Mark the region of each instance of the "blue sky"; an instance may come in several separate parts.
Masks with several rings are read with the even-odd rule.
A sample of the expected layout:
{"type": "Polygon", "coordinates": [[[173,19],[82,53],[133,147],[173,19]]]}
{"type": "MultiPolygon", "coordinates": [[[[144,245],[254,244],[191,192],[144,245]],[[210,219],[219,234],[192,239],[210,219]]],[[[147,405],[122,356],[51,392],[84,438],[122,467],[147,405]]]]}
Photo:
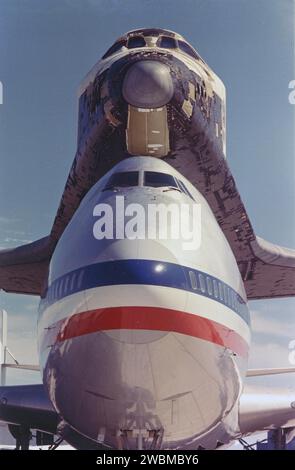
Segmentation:
{"type": "MultiPolygon", "coordinates": [[[[0,107],[0,247],[5,248],[15,246],[48,234],[50,230],[68,172],[75,154],[77,121],[77,89],[84,76],[119,35],[131,29],[141,27],[161,27],[175,30],[187,38],[224,82],[227,90],[227,157],[257,234],[271,241],[295,248],[294,122],[295,108],[288,103],[288,82],[295,78],[294,59],[295,4],[293,0],[46,0],[0,0],[0,77],[4,90],[4,102],[0,107]]],[[[254,333],[252,366],[288,366],[288,340],[295,338],[295,299],[252,302],[254,333]]],[[[37,298],[12,295],[1,293],[0,306],[9,310],[10,346],[25,361],[36,361],[35,330],[37,298]]],[[[34,376],[19,373],[8,376],[11,381],[32,381],[34,376]]],[[[295,379],[287,378],[280,381],[295,386],[295,379]]]]}

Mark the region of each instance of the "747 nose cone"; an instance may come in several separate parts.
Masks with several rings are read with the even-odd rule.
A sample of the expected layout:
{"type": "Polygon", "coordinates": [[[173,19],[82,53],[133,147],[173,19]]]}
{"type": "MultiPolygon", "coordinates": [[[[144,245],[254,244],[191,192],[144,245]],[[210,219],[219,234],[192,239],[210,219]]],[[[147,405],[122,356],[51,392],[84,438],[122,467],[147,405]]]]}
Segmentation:
{"type": "Polygon", "coordinates": [[[150,60],[146,60],[137,62],[129,68],[124,79],[123,86],[123,96],[126,101],[133,106],[141,108],[157,108],[165,105],[171,100],[174,91],[172,79],[170,73],[169,67],[162,63],[150,60]]]}

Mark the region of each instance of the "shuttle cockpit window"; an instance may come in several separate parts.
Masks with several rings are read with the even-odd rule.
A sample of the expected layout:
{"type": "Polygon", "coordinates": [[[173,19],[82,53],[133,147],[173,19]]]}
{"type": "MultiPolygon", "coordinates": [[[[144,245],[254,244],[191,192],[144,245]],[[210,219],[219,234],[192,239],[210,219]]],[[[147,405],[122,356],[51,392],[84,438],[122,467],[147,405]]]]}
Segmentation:
{"type": "Polygon", "coordinates": [[[141,33],[143,36],[152,37],[158,37],[159,35],[159,30],[155,29],[146,29],[141,32],[141,33]]]}
{"type": "Polygon", "coordinates": [[[104,191],[109,190],[113,190],[118,188],[122,188],[138,186],[139,182],[139,172],[137,171],[131,171],[129,172],[124,172],[116,173],[112,174],[105,187],[104,186],[104,191]]]}
{"type": "Polygon", "coordinates": [[[110,56],[115,53],[120,51],[123,47],[126,47],[126,40],[119,40],[109,48],[107,52],[103,55],[102,59],[104,59],[110,56]]]}
{"type": "Polygon", "coordinates": [[[195,59],[200,59],[200,58],[196,51],[186,42],[182,40],[178,40],[173,37],[164,35],[160,35],[156,30],[147,30],[139,34],[129,37],[129,40],[124,39],[120,39],[113,44],[103,56],[102,59],[105,59],[127,47],[129,49],[141,48],[148,46],[154,47],[155,45],[160,48],[180,50],[191,57],[195,59]],[[158,35],[158,39],[156,39],[158,35]]]}
{"type": "Polygon", "coordinates": [[[146,42],[143,36],[134,36],[130,38],[129,39],[127,45],[128,49],[145,47],[146,46],[146,42]]]}
{"type": "Polygon", "coordinates": [[[184,41],[178,40],[178,45],[180,50],[187,54],[196,59],[200,59],[200,58],[196,52],[189,44],[184,41]]]}
{"type": "Polygon", "coordinates": [[[145,171],[144,174],[144,186],[155,187],[168,187],[178,189],[178,187],[176,181],[173,176],[168,174],[151,171],[145,171]]]}
{"type": "Polygon", "coordinates": [[[171,37],[167,36],[162,36],[158,39],[157,44],[157,46],[162,48],[169,49],[176,49],[177,47],[177,43],[175,39],[171,37]]]}

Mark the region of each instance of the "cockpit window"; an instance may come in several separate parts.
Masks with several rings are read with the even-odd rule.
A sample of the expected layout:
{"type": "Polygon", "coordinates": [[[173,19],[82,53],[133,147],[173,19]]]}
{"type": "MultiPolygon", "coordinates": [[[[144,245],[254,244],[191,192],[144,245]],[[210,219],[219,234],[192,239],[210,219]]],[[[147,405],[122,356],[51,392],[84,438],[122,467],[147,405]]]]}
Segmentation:
{"type": "Polygon", "coordinates": [[[183,192],[189,196],[193,201],[194,199],[192,195],[189,191],[185,185],[181,180],[177,179],[176,179],[179,186],[182,191],[183,192]]]}
{"type": "Polygon", "coordinates": [[[158,37],[159,35],[159,31],[156,29],[145,29],[147,30],[143,30],[141,34],[144,36],[154,37],[158,37]]]}
{"type": "Polygon", "coordinates": [[[125,46],[126,46],[126,40],[121,40],[112,45],[108,50],[103,56],[102,59],[104,59],[108,57],[117,52],[125,46]]]}
{"type": "MultiPolygon", "coordinates": [[[[105,59],[119,51],[124,47],[127,47],[128,49],[139,48],[147,46],[144,36],[152,36],[156,37],[159,36],[159,31],[150,29],[152,30],[146,30],[139,35],[132,36],[128,40],[124,39],[119,40],[111,46],[103,56],[102,59],[105,59]]],[[[170,36],[161,35],[157,40],[156,45],[161,48],[170,49],[175,49],[179,48],[183,52],[187,54],[195,59],[200,59],[199,55],[196,52],[189,44],[184,41],[176,39],[170,36]]]]}
{"type": "Polygon", "coordinates": [[[110,190],[116,188],[138,186],[139,176],[139,172],[137,171],[132,171],[128,172],[124,172],[116,173],[112,174],[105,187],[104,190],[110,190]]]}
{"type": "Polygon", "coordinates": [[[145,173],[144,171],[144,186],[157,187],[173,187],[177,188],[177,184],[173,176],[167,174],[150,171],[146,171],[145,173]]]}
{"type": "Polygon", "coordinates": [[[141,36],[134,36],[130,38],[129,38],[127,46],[129,49],[132,48],[136,48],[145,47],[146,45],[145,39],[141,36]]]}
{"type": "Polygon", "coordinates": [[[157,46],[163,48],[169,49],[173,49],[177,48],[177,44],[175,39],[171,37],[166,36],[162,36],[158,39],[157,44],[157,46]]]}
{"type": "Polygon", "coordinates": [[[199,59],[199,57],[198,55],[190,45],[183,41],[179,40],[178,43],[178,45],[180,49],[181,50],[192,57],[196,59],[199,59]]]}

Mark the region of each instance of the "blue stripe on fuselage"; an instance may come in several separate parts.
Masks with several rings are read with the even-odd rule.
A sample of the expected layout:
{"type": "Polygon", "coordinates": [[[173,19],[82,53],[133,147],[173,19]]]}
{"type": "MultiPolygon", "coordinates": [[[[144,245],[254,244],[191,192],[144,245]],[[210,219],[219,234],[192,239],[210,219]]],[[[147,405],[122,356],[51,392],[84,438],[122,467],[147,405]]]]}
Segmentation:
{"type": "Polygon", "coordinates": [[[229,286],[219,279],[204,272],[188,267],[173,263],[153,260],[135,259],[117,260],[97,263],[82,267],[64,275],[57,279],[49,286],[45,295],[40,304],[41,311],[56,302],[68,296],[81,291],[97,287],[117,285],[150,285],[167,287],[179,289],[201,295],[223,304],[239,315],[245,322],[249,323],[249,313],[247,305],[238,293],[229,286]]]}

